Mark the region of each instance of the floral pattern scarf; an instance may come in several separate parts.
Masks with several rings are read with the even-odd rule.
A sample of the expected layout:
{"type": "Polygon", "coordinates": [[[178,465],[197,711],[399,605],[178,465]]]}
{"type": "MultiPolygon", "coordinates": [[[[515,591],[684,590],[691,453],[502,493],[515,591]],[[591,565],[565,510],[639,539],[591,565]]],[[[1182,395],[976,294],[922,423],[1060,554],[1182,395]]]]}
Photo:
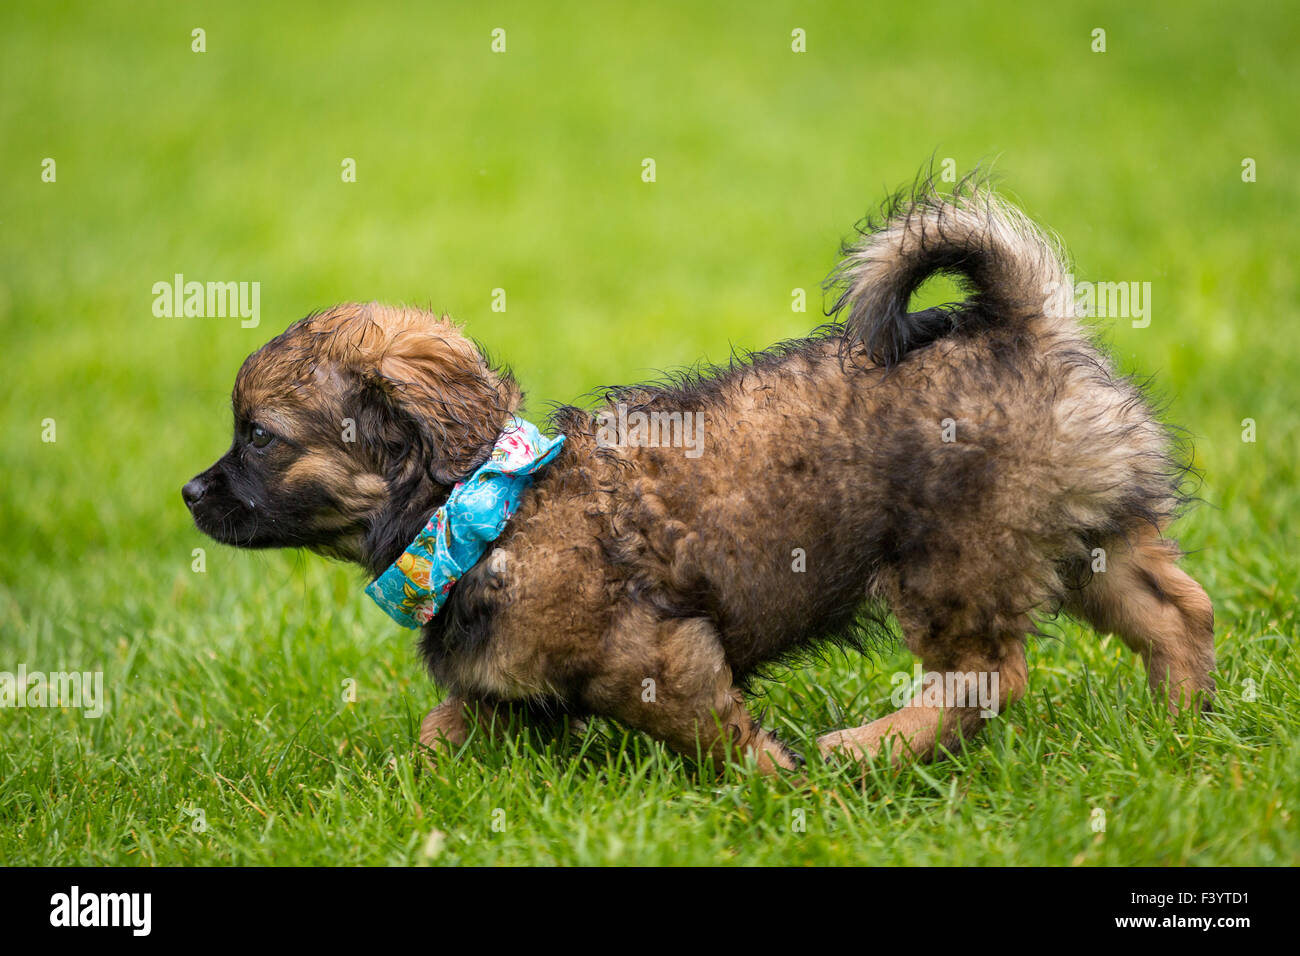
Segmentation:
{"type": "Polygon", "coordinates": [[[456,582],[482,557],[517,509],[522,493],[532,482],[534,473],[557,456],[565,437],[547,438],[532,424],[516,417],[511,419],[496,442],[489,459],[465,480],[455,485],[444,505],[440,507],[404,553],[365,589],[367,594],[391,617],[404,627],[418,628],[438,613],[456,582]]]}

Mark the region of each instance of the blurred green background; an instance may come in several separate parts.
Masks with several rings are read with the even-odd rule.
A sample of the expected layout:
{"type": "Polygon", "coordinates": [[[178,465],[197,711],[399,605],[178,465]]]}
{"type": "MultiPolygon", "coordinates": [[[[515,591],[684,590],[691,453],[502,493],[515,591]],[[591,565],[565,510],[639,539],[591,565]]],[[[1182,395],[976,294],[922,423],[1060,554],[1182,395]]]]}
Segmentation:
{"type": "MultiPolygon", "coordinates": [[[[1297,856],[1296,581],[1300,289],[1296,288],[1299,11],[1294,4],[1125,3],[874,6],[853,3],[249,5],[6,3],[0,14],[0,421],[0,670],[103,669],[111,711],[98,722],[68,710],[0,710],[0,862],[1290,862],[1297,856]],[[235,553],[193,530],[178,489],[229,443],[229,390],[240,359],[298,316],[345,299],[408,302],[450,312],[524,383],[533,418],[591,388],[804,333],[820,321],[820,283],[853,223],[924,166],[951,158],[960,171],[987,161],[1011,196],[1066,240],[1082,279],[1152,282],[1151,327],[1114,323],[1107,336],[1122,367],[1154,375],[1171,417],[1192,433],[1206,503],[1179,528],[1218,609],[1223,713],[1205,725],[1141,717],[1142,673],[1120,646],[1068,625],[1031,652],[1033,695],[984,746],[956,761],[858,786],[828,771],[811,798],[736,776],[723,798],[664,751],[601,726],[574,752],[488,749],[432,775],[406,754],[415,721],[436,698],[402,635],[361,594],[358,573],[309,555],[235,553]],[[245,330],[236,318],[155,318],[151,287],[178,272],[193,280],[261,282],[261,326],[245,330]],[[486,831],[487,808],[516,805],[523,823],[506,835],[486,831]],[[820,822],[796,838],[782,820],[809,799],[820,822]],[[210,829],[196,834],[179,807],[205,806],[210,829]],[[1087,826],[1095,806],[1113,808],[1106,834],[1087,826]],[[358,701],[340,702],[342,679],[357,680],[358,701]],[[794,288],[808,290],[808,312],[791,311],[794,288]],[[206,548],[206,572],[192,571],[193,548],[206,548]],[[192,29],[205,29],[206,53],[192,52],[192,29]],[[341,180],[343,159],[356,159],[356,183],[341,180]],[[55,419],[58,441],[42,442],[43,420],[55,419]],[[42,182],[43,159],[56,160],[57,181],[42,182]],[[495,288],[506,289],[506,312],[490,309],[495,288]],[[505,53],[491,51],[493,29],[505,29],[505,53]],[[1106,52],[1092,52],[1094,28],[1106,30],[1106,52]],[[655,159],[656,182],[642,182],[643,159],[655,159]],[[806,52],[791,51],[794,29],[806,31],[806,52]]],[[[876,662],[835,658],[767,690],[788,735],[882,712],[899,655],[876,662]]]]}

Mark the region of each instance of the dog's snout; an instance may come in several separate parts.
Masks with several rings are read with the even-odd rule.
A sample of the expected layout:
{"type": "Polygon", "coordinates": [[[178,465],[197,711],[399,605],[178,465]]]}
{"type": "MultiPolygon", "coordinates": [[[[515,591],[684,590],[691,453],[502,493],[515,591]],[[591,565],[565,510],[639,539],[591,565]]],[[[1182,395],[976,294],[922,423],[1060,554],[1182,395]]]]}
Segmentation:
{"type": "Polygon", "coordinates": [[[183,486],[182,491],[182,495],[188,507],[193,508],[202,498],[207,489],[207,484],[201,475],[192,479],[183,486]]]}

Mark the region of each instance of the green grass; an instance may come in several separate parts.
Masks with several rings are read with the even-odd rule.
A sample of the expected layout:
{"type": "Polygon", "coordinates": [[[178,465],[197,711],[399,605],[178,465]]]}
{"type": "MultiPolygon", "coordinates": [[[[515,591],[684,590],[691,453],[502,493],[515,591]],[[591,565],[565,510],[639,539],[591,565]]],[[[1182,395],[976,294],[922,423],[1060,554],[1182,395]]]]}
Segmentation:
{"type": "MultiPolygon", "coordinates": [[[[1300,327],[1295,40],[1300,18],[1293,6],[1195,3],[978,6],[954,2],[887,13],[877,5],[521,5],[414,4],[402,11],[116,2],[94,5],[7,3],[0,14],[0,397],[0,671],[103,670],[110,708],[98,721],[66,709],[0,709],[0,862],[11,864],[1284,864],[1300,859],[1300,660],[1296,653],[1300,327]],[[1206,503],[1180,525],[1190,569],[1216,600],[1220,695],[1216,714],[1170,722],[1154,709],[1139,665],[1118,643],[1063,622],[1031,647],[1031,695],[962,756],[930,767],[873,771],[860,787],[846,770],[812,766],[805,791],[734,768],[716,782],[649,740],[599,720],[580,738],[474,744],[433,771],[410,753],[419,716],[441,696],[418,668],[410,640],[362,597],[359,574],[310,555],[241,553],[211,544],[191,527],[178,488],[229,442],[228,390],[241,357],[299,315],[343,299],[407,301],[449,310],[521,377],[533,416],[592,387],[800,334],[818,321],[818,284],[852,223],[934,155],[964,169],[991,158],[1014,198],[1068,240],[1081,278],[1153,282],[1151,327],[1116,323],[1109,337],[1123,367],[1155,374],[1172,418],[1193,433],[1206,503]],[[179,271],[194,279],[261,281],[263,322],[153,317],[151,285],[179,271]],[[791,312],[791,289],[808,289],[809,313],[791,312]],[[507,28],[507,53],[489,52],[492,28],[507,28]],[[790,52],[792,28],[807,30],[808,53],[790,52]],[[358,182],[340,182],[342,158],[357,159],[358,182]],[[1107,29],[1107,53],[1090,52],[1092,28],[1107,29]],[[207,29],[207,53],[190,52],[193,27],[207,29]],[[57,183],[40,182],[42,158],[57,160],[57,183]],[[1257,160],[1258,182],[1241,182],[1242,157],[1257,160]],[[642,158],[657,160],[657,182],[640,181],[642,158]],[[490,311],[492,289],[507,289],[507,312],[490,311]],[[191,571],[192,549],[206,548],[206,572],[191,571]],[[1244,418],[1256,420],[1257,442],[1240,440],[1244,418]],[[57,442],[41,442],[45,418],[56,420],[57,442]],[[189,808],[203,808],[207,830],[194,831],[189,808]]],[[[887,712],[891,673],[912,664],[893,651],[874,661],[836,656],[763,687],[770,721],[798,746],[819,731],[887,712]]]]}

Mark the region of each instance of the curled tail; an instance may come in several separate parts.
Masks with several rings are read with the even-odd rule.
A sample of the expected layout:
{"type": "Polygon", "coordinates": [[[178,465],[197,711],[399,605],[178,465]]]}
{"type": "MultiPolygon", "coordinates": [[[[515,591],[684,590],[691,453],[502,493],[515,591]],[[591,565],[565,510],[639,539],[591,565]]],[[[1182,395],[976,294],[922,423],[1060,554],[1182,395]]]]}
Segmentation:
{"type": "Polygon", "coordinates": [[[848,312],[844,320],[846,338],[861,340],[873,361],[888,367],[900,361],[908,352],[955,332],[1018,323],[1038,332],[1075,330],[1071,291],[1066,288],[1066,270],[1059,246],[1022,213],[982,185],[960,186],[950,195],[941,195],[928,182],[909,195],[899,195],[888,205],[882,222],[860,227],[860,238],[844,247],[842,260],[826,284],[841,291],[830,313],[848,312]],[[911,296],[926,279],[938,272],[958,274],[970,294],[962,305],[910,313],[906,310],[911,296]]]}

